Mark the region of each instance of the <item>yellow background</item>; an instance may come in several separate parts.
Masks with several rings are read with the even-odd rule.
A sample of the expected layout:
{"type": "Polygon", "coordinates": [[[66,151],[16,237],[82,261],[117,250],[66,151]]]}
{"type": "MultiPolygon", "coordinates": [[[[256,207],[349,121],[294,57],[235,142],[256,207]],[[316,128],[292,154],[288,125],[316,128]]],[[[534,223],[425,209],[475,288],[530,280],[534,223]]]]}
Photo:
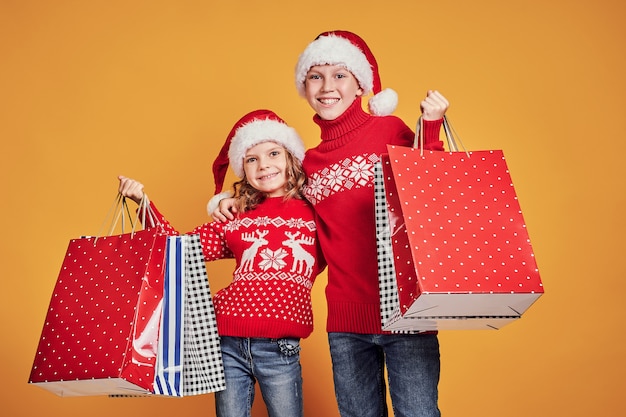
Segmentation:
{"type": "MultiPolygon", "coordinates": [[[[300,132],[309,147],[317,143],[319,129],[311,122],[312,110],[294,91],[293,70],[298,54],[319,32],[339,28],[355,31],[365,38],[379,61],[383,85],[397,90],[401,101],[396,113],[411,125],[415,122],[420,101],[427,89],[439,89],[451,100],[450,117],[468,149],[503,149],[513,176],[547,293],[520,320],[498,331],[448,331],[440,334],[442,361],[440,404],[444,416],[484,417],[617,415],[623,410],[625,294],[624,240],[625,225],[624,144],[626,7],[620,0],[516,1],[486,0],[394,1],[266,1],[0,0],[0,113],[2,213],[0,316],[1,416],[213,415],[213,395],[176,399],[59,398],[27,382],[51,292],[70,238],[97,233],[115,196],[118,173],[137,178],[175,226],[184,231],[206,220],[205,205],[214,191],[210,165],[234,121],[253,108],[272,108],[300,132]]],[[[316,331],[303,344],[306,413],[310,416],[337,416],[324,324],[324,274],[314,289],[316,331]]],[[[232,266],[228,261],[208,265],[213,291],[227,284],[232,266]]],[[[260,396],[254,408],[256,417],[265,415],[260,396]]]]}

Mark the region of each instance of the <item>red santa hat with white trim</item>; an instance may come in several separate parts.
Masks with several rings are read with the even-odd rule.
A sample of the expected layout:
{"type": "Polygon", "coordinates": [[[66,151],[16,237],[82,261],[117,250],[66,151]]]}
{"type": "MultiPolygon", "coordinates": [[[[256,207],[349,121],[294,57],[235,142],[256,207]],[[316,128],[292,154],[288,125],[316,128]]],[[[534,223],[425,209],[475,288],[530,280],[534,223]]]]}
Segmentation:
{"type": "Polygon", "coordinates": [[[286,149],[296,158],[301,161],[304,159],[305,149],[304,143],[294,128],[287,125],[280,117],[270,110],[261,109],[250,112],[235,123],[213,164],[212,168],[215,182],[215,191],[207,206],[207,210],[210,215],[218,206],[221,199],[233,196],[232,191],[222,192],[223,184],[229,164],[238,178],[244,178],[243,160],[247,151],[252,147],[260,143],[269,141],[278,143],[286,149]]]}
{"type": "Polygon", "coordinates": [[[398,96],[394,90],[387,88],[382,91],[377,61],[369,48],[363,39],[352,32],[336,30],[322,33],[312,42],[306,48],[299,58],[295,72],[296,87],[301,97],[305,96],[305,84],[306,75],[310,68],[317,65],[339,65],[344,67],[354,75],[363,91],[364,96],[370,93],[375,94],[368,100],[368,107],[371,114],[378,116],[390,115],[396,109],[398,102],[398,96]]]}

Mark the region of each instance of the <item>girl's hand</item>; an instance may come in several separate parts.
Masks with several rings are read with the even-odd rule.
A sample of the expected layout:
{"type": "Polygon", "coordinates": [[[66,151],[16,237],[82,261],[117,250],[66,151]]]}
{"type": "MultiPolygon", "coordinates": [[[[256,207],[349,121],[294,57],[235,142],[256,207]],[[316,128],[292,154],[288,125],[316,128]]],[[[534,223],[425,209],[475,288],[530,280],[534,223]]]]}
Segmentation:
{"type": "Polygon", "coordinates": [[[139,205],[144,196],[144,188],[143,184],[133,179],[125,177],[120,175],[118,178],[119,180],[119,186],[118,191],[122,196],[130,198],[139,205]]]}

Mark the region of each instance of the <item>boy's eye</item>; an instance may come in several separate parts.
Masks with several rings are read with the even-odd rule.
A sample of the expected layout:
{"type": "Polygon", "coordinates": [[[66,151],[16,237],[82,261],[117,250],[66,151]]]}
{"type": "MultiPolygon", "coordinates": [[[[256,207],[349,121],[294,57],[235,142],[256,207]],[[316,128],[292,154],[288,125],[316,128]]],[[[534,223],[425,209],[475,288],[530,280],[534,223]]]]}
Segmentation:
{"type": "Polygon", "coordinates": [[[256,158],[254,157],[249,157],[245,159],[245,163],[252,163],[256,161],[256,158]]]}
{"type": "Polygon", "coordinates": [[[274,158],[281,155],[283,150],[283,149],[280,148],[276,148],[271,150],[268,152],[269,157],[274,158]]]}
{"type": "Polygon", "coordinates": [[[320,75],[316,74],[311,74],[310,76],[309,74],[309,79],[316,80],[321,78],[320,75]]]}

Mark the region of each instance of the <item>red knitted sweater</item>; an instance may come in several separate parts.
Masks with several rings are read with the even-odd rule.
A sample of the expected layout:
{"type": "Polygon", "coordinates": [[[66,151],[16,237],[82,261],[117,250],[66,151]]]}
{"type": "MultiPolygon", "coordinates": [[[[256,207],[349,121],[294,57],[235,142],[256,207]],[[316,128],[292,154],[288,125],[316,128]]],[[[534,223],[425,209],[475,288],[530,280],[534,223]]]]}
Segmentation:
{"type": "MultiPolygon", "coordinates": [[[[374,176],[374,163],[380,160],[380,155],[387,152],[386,144],[412,146],[415,134],[402,120],[394,116],[377,117],[364,112],[358,98],[347,111],[338,118],[332,121],[322,120],[316,115],[313,120],[321,127],[321,144],[307,151],[303,164],[309,180],[305,196],[314,205],[319,239],[328,267],[328,283],[326,289],[328,309],[327,331],[373,334],[382,334],[379,297],[373,184],[374,176]]],[[[432,150],[443,150],[443,143],[438,140],[441,121],[424,122],[424,148],[432,150]]]]}
{"type": "MultiPolygon", "coordinates": [[[[284,201],[281,196],[267,199],[254,209],[239,215],[232,221],[224,223],[212,222],[196,227],[190,234],[199,234],[206,262],[226,258],[235,258],[236,266],[231,284],[217,292],[213,298],[219,334],[223,336],[275,338],[293,337],[302,338],[309,336],[313,329],[313,318],[311,298],[311,289],[316,277],[325,266],[317,240],[316,229],[312,207],[306,201],[294,199],[284,201]]],[[[151,202],[155,215],[165,226],[168,233],[177,234],[175,230],[151,202]]]]}

